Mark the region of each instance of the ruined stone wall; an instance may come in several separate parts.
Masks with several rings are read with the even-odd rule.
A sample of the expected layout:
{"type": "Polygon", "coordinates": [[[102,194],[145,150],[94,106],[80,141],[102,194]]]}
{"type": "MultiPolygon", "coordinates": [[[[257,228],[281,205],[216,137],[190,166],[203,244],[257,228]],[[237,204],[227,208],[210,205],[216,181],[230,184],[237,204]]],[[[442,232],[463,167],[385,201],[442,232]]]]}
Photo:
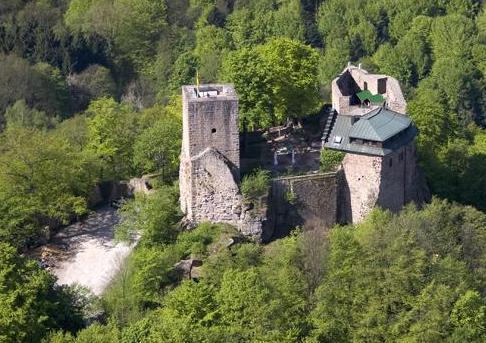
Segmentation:
{"type": "Polygon", "coordinates": [[[361,90],[365,90],[365,81],[367,84],[367,88],[371,93],[376,94],[378,93],[378,80],[386,76],[383,75],[369,74],[366,70],[353,66],[348,69],[356,83],[357,83],[361,90]]]}
{"type": "MultiPolygon", "coordinates": [[[[201,176],[202,170],[211,169],[213,174],[208,180],[208,185],[214,180],[227,179],[227,175],[231,174],[235,184],[239,183],[239,168],[240,164],[239,145],[239,133],[238,100],[233,88],[228,85],[207,85],[219,91],[219,95],[211,97],[197,97],[195,86],[186,86],[182,87],[183,101],[183,137],[179,180],[180,180],[180,195],[181,208],[189,221],[196,221],[198,216],[209,219],[216,218],[222,214],[218,211],[209,216],[210,208],[201,207],[201,203],[207,200],[207,188],[201,182],[201,176]],[[219,162],[220,169],[215,169],[204,161],[210,158],[217,160],[212,150],[219,153],[224,158],[224,162],[219,162]],[[209,154],[207,149],[212,149],[209,154]]],[[[221,221],[227,221],[226,214],[221,221]]],[[[209,198],[215,201],[225,200],[209,198]]],[[[217,188],[220,185],[213,185],[217,188]]]]}
{"type": "Polygon", "coordinates": [[[337,78],[333,80],[331,85],[332,91],[332,107],[339,113],[343,114],[349,112],[350,109],[351,97],[357,90],[355,88],[357,86],[352,79],[349,73],[345,72],[337,78]]]}
{"type": "Polygon", "coordinates": [[[381,93],[379,90],[379,84],[380,80],[385,80],[386,86],[386,91],[384,95],[386,99],[386,104],[388,108],[399,113],[406,114],[406,101],[403,95],[399,82],[395,78],[385,75],[380,75],[370,74],[365,70],[354,67],[350,69],[353,77],[362,90],[366,81],[368,89],[371,93],[376,94],[381,93]]]}
{"type": "Polygon", "coordinates": [[[332,107],[334,109],[339,113],[341,113],[342,109],[341,108],[341,104],[340,99],[344,96],[342,93],[338,84],[339,78],[337,78],[333,80],[331,85],[332,107]]]}
{"type": "Polygon", "coordinates": [[[387,87],[386,100],[387,107],[394,111],[399,113],[406,114],[407,104],[402,92],[399,82],[394,78],[388,76],[387,83],[387,87]]]}
{"type": "Polygon", "coordinates": [[[192,217],[188,219],[198,222],[208,221],[213,222],[222,222],[226,223],[237,224],[239,220],[241,212],[241,196],[239,192],[239,187],[230,163],[221,153],[212,148],[208,148],[191,159],[192,190],[194,190],[190,195],[192,199],[192,206],[191,211],[192,217]]]}
{"type": "Polygon", "coordinates": [[[272,180],[271,195],[269,201],[270,225],[277,236],[285,234],[290,230],[298,226],[308,229],[326,229],[331,227],[337,223],[339,182],[337,173],[322,173],[300,176],[292,176],[279,178],[272,180]]]}
{"type": "Polygon", "coordinates": [[[382,162],[381,157],[352,154],[346,154],[342,163],[343,177],[340,189],[340,222],[347,223],[355,223],[361,221],[371,210],[377,202],[380,189],[382,162]]]}
{"type": "Polygon", "coordinates": [[[180,158],[179,175],[180,204],[182,213],[184,213],[189,220],[194,217],[192,212],[193,206],[193,190],[191,158],[183,153],[182,153],[180,158]]]}

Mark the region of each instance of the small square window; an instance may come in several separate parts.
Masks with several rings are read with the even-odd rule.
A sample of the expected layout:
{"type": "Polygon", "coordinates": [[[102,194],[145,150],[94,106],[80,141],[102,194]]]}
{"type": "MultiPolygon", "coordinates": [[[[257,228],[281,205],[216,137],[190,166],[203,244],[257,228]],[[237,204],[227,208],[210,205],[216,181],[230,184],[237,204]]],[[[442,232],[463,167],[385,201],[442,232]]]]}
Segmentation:
{"type": "Polygon", "coordinates": [[[334,143],[341,144],[342,142],[342,137],[340,136],[335,136],[334,139],[334,143]]]}

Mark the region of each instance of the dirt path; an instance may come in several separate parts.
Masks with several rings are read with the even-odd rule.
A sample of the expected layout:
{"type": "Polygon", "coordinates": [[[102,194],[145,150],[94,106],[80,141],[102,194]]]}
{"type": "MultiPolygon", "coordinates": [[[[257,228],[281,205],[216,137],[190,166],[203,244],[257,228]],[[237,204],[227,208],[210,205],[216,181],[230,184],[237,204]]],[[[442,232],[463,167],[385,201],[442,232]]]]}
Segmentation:
{"type": "Polygon", "coordinates": [[[51,246],[58,247],[66,252],[57,255],[54,264],[50,269],[53,274],[57,276],[59,284],[66,284],[70,285],[76,283],[88,288],[97,295],[101,294],[115,275],[122,263],[132,250],[135,244],[130,245],[123,243],[117,243],[114,239],[114,226],[118,223],[119,219],[115,209],[107,207],[92,214],[82,221],[74,224],[64,229],[53,238],[51,246]]]}

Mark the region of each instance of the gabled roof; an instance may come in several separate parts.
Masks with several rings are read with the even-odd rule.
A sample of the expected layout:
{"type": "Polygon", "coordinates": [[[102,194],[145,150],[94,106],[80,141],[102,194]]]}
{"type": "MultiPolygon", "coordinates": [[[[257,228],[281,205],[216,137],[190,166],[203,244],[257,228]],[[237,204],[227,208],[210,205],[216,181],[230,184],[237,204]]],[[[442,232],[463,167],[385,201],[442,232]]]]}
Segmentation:
{"type": "Polygon", "coordinates": [[[383,142],[395,135],[406,129],[411,125],[411,121],[409,117],[405,115],[383,108],[377,108],[359,119],[353,126],[349,134],[351,138],[367,140],[379,142],[383,142]]]}
{"type": "Polygon", "coordinates": [[[371,103],[376,104],[383,104],[385,100],[383,96],[379,94],[374,95],[368,90],[364,90],[357,93],[356,94],[356,95],[362,103],[363,102],[368,99],[371,103]]]}

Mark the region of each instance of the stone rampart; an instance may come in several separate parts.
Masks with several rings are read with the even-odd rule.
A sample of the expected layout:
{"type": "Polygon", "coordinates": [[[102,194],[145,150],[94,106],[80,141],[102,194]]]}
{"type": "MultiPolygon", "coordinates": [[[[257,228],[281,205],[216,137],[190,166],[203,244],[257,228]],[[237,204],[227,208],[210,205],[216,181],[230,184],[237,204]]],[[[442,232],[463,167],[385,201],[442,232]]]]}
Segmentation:
{"type": "Polygon", "coordinates": [[[337,223],[337,212],[339,185],[339,173],[322,173],[299,176],[292,176],[273,179],[272,182],[269,203],[269,225],[274,231],[274,235],[278,236],[286,234],[290,230],[299,226],[306,230],[319,229],[326,229],[331,227],[337,223]]]}

